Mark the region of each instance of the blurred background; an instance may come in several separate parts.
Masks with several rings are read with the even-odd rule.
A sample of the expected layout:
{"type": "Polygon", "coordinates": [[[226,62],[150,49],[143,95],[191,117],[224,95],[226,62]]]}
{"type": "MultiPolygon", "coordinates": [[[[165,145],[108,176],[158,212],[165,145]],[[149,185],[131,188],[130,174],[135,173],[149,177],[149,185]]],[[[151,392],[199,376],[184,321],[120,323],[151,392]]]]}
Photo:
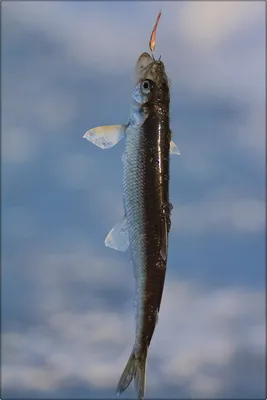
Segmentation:
{"type": "MultiPolygon", "coordinates": [[[[171,124],[173,139],[180,149],[181,157],[171,157],[171,200],[173,207],[167,278],[159,320],[149,352],[146,393],[148,398],[265,398],[264,372],[265,362],[265,53],[265,3],[256,1],[160,2],[19,2],[2,2],[2,338],[2,398],[113,398],[118,380],[134,344],[134,281],[128,253],[118,253],[104,246],[105,236],[122,215],[122,163],[123,141],[108,151],[103,151],[82,138],[87,129],[100,125],[127,123],[135,63],[141,52],[148,51],[149,37],[160,8],[162,15],[157,34],[156,56],[161,54],[171,81],[171,124]]],[[[123,397],[130,398],[135,396],[131,386],[123,397]]]]}

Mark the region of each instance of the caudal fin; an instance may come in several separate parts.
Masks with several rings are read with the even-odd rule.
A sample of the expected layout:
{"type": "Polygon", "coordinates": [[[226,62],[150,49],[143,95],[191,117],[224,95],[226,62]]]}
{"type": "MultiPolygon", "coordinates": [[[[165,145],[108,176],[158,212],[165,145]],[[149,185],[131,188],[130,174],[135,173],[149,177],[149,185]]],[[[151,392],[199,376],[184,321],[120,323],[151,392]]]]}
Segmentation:
{"type": "Polygon", "coordinates": [[[145,388],[146,374],[146,370],[147,350],[140,355],[135,353],[133,350],[122,374],[119,382],[117,388],[117,396],[120,396],[124,392],[134,378],[134,386],[139,400],[143,400],[144,396],[145,388]]]}

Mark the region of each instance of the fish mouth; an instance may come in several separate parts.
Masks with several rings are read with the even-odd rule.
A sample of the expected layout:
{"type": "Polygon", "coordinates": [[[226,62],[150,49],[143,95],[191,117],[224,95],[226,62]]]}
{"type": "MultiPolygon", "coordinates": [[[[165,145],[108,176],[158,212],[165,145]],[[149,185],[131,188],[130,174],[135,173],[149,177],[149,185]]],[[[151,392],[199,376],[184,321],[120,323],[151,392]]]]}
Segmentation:
{"type": "Polygon", "coordinates": [[[135,69],[136,81],[142,79],[142,76],[147,69],[150,64],[154,61],[152,57],[146,52],[145,52],[141,54],[136,63],[135,69]]]}
{"type": "Polygon", "coordinates": [[[136,63],[135,72],[135,79],[137,83],[141,80],[148,79],[154,82],[159,86],[163,83],[168,83],[168,79],[165,70],[164,64],[161,60],[161,55],[157,61],[147,53],[145,52],[141,54],[136,63]]]}

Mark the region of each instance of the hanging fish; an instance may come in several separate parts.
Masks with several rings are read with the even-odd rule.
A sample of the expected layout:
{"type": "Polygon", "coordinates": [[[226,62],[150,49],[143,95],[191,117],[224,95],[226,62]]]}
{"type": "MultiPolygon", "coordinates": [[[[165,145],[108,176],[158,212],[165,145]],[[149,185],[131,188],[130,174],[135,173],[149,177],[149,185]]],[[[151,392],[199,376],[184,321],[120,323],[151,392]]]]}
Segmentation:
{"type": "Polygon", "coordinates": [[[83,137],[103,149],[110,148],[125,137],[125,148],[123,156],[123,198],[125,214],[122,218],[111,230],[105,240],[105,245],[119,251],[126,251],[130,247],[136,282],[136,331],[135,342],[129,359],[118,384],[117,395],[119,395],[128,387],[132,379],[139,399],[143,399],[145,390],[146,363],[148,350],[157,321],[163,292],[168,252],[168,236],[171,224],[171,214],[172,206],[169,200],[169,172],[170,154],[180,154],[178,148],[171,139],[169,107],[170,103],[170,94],[168,82],[163,61],[153,59],[146,51],[137,60],[135,71],[136,82],[132,95],[132,101],[128,123],[124,125],[103,126],[88,130],[83,137]]]}

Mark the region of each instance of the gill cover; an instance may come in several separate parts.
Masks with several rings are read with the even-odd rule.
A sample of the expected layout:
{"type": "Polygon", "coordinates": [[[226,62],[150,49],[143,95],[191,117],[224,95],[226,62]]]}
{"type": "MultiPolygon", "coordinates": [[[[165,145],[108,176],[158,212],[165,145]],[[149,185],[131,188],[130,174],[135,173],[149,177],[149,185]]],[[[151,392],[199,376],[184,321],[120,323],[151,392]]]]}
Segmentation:
{"type": "Polygon", "coordinates": [[[153,83],[152,81],[148,79],[143,79],[145,80],[140,80],[136,86],[133,91],[133,98],[137,103],[142,105],[146,103],[147,102],[149,98],[149,94],[150,94],[153,87],[153,83]]]}

